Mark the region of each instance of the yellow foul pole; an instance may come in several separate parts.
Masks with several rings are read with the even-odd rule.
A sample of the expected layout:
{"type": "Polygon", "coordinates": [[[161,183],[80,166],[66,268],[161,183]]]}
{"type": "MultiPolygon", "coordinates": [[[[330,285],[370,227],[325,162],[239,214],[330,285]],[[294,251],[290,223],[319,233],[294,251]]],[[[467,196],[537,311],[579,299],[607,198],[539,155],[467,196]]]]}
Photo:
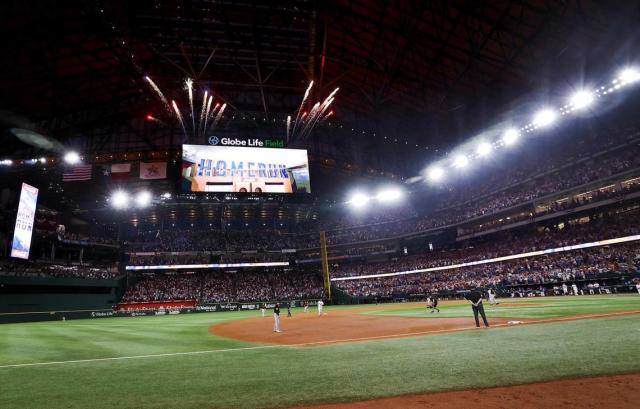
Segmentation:
{"type": "Polygon", "coordinates": [[[328,260],[327,249],[327,243],[326,238],[325,231],[320,231],[320,245],[322,265],[323,273],[325,288],[327,290],[328,298],[331,301],[331,295],[330,276],[328,260]]]}

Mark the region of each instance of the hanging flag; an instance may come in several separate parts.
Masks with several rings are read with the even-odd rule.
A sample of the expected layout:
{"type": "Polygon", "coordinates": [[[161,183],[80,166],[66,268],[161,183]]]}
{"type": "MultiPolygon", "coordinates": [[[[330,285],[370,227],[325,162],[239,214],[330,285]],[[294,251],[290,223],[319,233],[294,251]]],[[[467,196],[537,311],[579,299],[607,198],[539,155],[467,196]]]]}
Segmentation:
{"type": "Polygon", "coordinates": [[[140,179],[165,179],[167,174],[167,162],[152,162],[150,163],[140,162],[140,179]]]}
{"type": "Polygon", "coordinates": [[[98,165],[97,172],[98,178],[100,178],[100,176],[105,179],[110,179],[111,177],[111,165],[98,165]]]}
{"type": "Polygon", "coordinates": [[[92,165],[79,165],[67,168],[63,172],[63,181],[82,181],[91,180],[92,176],[92,165]]]}
{"type": "Polygon", "coordinates": [[[111,179],[117,181],[128,180],[131,170],[131,163],[121,163],[119,164],[111,164],[111,179]]]}

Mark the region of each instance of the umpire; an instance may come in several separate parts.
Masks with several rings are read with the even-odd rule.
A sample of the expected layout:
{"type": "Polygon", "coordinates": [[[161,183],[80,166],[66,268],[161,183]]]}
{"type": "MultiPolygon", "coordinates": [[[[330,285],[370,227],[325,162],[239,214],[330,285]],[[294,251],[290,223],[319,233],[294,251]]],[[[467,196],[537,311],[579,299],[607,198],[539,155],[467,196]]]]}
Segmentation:
{"type": "Polygon", "coordinates": [[[477,288],[474,288],[464,297],[471,303],[476,325],[479,329],[480,325],[478,315],[479,314],[481,315],[484,323],[485,327],[490,327],[486,317],[482,302],[482,296],[480,292],[477,288]]]}

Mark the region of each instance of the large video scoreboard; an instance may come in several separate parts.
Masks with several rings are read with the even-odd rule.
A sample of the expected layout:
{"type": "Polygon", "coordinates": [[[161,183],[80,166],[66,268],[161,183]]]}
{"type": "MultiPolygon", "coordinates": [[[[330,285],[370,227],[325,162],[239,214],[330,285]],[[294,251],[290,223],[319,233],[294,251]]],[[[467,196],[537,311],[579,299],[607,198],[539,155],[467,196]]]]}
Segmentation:
{"type": "Polygon", "coordinates": [[[183,145],[182,158],[181,180],[183,191],[189,192],[244,193],[281,193],[285,194],[298,193],[310,193],[311,191],[307,151],[303,149],[284,149],[231,146],[183,145]]]}

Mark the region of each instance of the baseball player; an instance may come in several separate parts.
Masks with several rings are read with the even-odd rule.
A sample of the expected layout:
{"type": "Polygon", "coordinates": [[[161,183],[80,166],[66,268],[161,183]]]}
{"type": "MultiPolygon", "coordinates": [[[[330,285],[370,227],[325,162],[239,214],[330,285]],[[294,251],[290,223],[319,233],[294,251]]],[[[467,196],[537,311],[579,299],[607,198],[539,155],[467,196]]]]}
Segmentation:
{"type": "Polygon", "coordinates": [[[435,311],[440,312],[439,308],[437,307],[438,305],[438,298],[435,294],[431,296],[430,300],[431,300],[430,304],[431,312],[432,313],[435,311]]]}
{"type": "Polygon", "coordinates": [[[639,294],[640,294],[640,282],[636,284],[636,288],[639,294]]]}
{"type": "Polygon", "coordinates": [[[287,305],[287,317],[292,317],[291,310],[293,302],[294,301],[290,301],[287,305]]]}
{"type": "Polygon", "coordinates": [[[572,287],[573,295],[575,296],[579,295],[578,288],[576,284],[574,282],[571,287],[572,287]]]}
{"type": "Polygon", "coordinates": [[[569,292],[568,291],[568,287],[565,282],[564,284],[563,282],[562,287],[563,295],[566,296],[567,296],[569,292]]]}
{"type": "Polygon", "coordinates": [[[309,303],[308,301],[304,301],[304,312],[307,313],[309,312],[309,303]]]}
{"type": "Polygon", "coordinates": [[[496,292],[494,289],[490,288],[488,291],[489,302],[491,306],[499,304],[496,299],[496,292]]]}
{"type": "Polygon", "coordinates": [[[482,302],[482,295],[478,289],[473,289],[464,297],[471,303],[477,328],[481,327],[480,326],[478,315],[481,315],[485,327],[490,327],[486,317],[482,302]]]}
{"type": "Polygon", "coordinates": [[[277,333],[280,333],[280,304],[276,303],[273,310],[274,323],[274,327],[273,331],[277,333]]]}
{"type": "Polygon", "coordinates": [[[266,311],[266,306],[263,302],[261,305],[260,303],[260,309],[262,317],[265,317],[266,311]]]}
{"type": "Polygon", "coordinates": [[[318,300],[317,304],[318,316],[321,316],[323,314],[323,310],[324,302],[322,300],[318,300]]]}

